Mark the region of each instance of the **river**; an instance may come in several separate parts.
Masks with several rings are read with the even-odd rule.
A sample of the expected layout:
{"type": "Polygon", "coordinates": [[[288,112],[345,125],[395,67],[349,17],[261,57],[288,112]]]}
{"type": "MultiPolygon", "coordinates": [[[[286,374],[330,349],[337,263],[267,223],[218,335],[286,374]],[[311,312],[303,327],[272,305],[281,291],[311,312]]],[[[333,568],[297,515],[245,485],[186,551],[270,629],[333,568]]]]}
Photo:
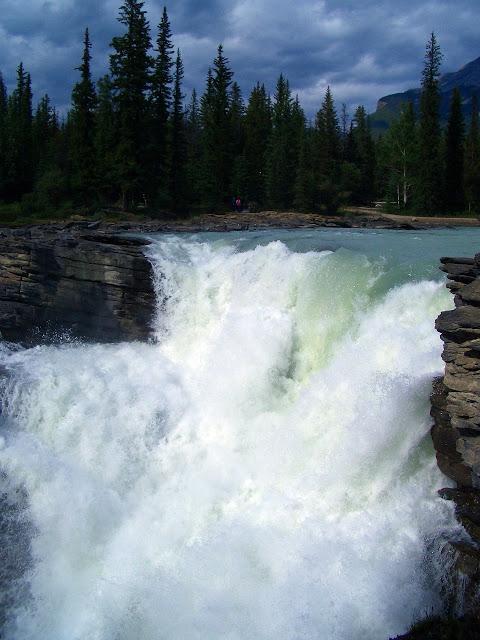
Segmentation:
{"type": "Polygon", "coordinates": [[[385,640],[406,630],[413,620],[439,608],[444,565],[440,552],[443,539],[457,529],[451,506],[435,493],[449,481],[438,471],[430,438],[429,396],[433,377],[442,373],[441,341],[433,326],[437,315],[454,304],[437,264],[440,255],[473,255],[480,248],[480,230],[380,231],[382,230],[308,230],[153,236],[147,251],[154,267],[158,306],[153,343],[87,344],[66,341],[25,350],[0,342],[1,388],[0,460],[3,513],[0,529],[6,561],[1,569],[3,637],[10,640],[385,640]]]}

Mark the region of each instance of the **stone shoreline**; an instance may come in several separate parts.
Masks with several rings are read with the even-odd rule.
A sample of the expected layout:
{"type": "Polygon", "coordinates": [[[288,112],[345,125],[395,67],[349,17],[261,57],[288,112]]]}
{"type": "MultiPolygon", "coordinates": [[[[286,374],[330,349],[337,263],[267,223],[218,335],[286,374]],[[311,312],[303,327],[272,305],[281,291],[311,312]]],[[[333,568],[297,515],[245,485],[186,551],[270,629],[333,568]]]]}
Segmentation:
{"type": "MultiPolygon", "coordinates": [[[[179,233],[241,231],[272,229],[321,228],[422,230],[435,228],[470,227],[480,227],[480,220],[475,218],[410,216],[384,213],[375,209],[374,208],[348,208],[344,213],[336,215],[327,215],[315,213],[264,211],[256,213],[239,213],[233,212],[202,214],[191,218],[139,219],[131,215],[124,220],[109,221],[108,219],[96,221],[84,220],[43,223],[45,224],[19,225],[17,229],[56,229],[62,231],[68,230],[93,229],[103,233],[113,233],[129,231],[137,233],[170,232],[179,233]]],[[[0,230],[15,228],[0,226],[0,230]]],[[[115,213],[105,210],[106,215],[115,213]]]]}

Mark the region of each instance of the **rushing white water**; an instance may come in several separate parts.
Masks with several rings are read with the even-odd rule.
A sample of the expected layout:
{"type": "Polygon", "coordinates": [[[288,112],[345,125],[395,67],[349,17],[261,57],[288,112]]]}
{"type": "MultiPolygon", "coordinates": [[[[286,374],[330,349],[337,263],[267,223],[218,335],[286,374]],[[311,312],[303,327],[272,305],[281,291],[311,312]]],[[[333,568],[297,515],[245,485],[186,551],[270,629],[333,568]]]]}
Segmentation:
{"type": "Polygon", "coordinates": [[[90,345],[68,344],[14,351],[4,344],[0,359],[10,375],[3,380],[3,422],[0,449],[3,490],[9,504],[23,503],[13,510],[11,529],[30,541],[23,574],[10,581],[5,638],[23,640],[303,640],[385,639],[405,630],[414,617],[439,606],[438,575],[424,561],[445,529],[454,526],[450,507],[435,495],[446,482],[437,469],[428,436],[430,380],[441,371],[441,343],[433,327],[435,315],[452,304],[443,283],[404,273],[398,262],[346,249],[295,251],[284,241],[206,240],[173,238],[156,239],[149,252],[155,268],[159,303],[155,344],[90,345]]]}

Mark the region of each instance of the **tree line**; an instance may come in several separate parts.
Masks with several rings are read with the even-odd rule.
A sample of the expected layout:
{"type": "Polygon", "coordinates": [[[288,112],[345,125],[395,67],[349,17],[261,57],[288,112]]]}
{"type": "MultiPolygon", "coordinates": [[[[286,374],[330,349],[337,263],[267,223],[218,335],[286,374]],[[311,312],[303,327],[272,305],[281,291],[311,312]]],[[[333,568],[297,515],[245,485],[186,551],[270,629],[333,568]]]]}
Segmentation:
{"type": "Polygon", "coordinates": [[[425,212],[476,210],[480,207],[480,153],[478,106],[474,106],[468,134],[463,119],[459,92],[454,92],[448,128],[442,133],[439,114],[439,78],[441,54],[434,34],[427,45],[422,84],[422,101],[419,115],[408,105],[386,135],[374,141],[364,106],[359,106],[351,119],[344,104],[339,115],[329,87],[313,121],[309,121],[283,73],[278,79],[273,98],[262,83],[255,84],[246,103],[221,44],[218,48],[200,98],[194,89],[187,105],[183,91],[184,68],[180,50],[174,50],[171,27],[165,7],[153,42],[142,0],[125,0],[118,13],[124,33],[112,39],[109,72],[95,83],[91,74],[92,46],[88,29],[84,33],[82,56],[68,114],[61,119],[46,94],[33,110],[30,74],[19,64],[15,88],[9,96],[0,75],[0,203],[19,203],[21,214],[32,215],[70,210],[92,211],[102,206],[116,206],[125,210],[145,209],[151,214],[226,210],[237,196],[254,211],[263,208],[334,212],[344,204],[367,205],[380,198],[402,209],[425,212]]]}
{"type": "Polygon", "coordinates": [[[376,149],[379,170],[377,176],[377,190],[391,203],[402,209],[425,214],[446,213],[480,213],[480,155],[479,110],[477,97],[473,97],[470,123],[465,123],[462,108],[462,98],[458,88],[453,90],[447,125],[442,132],[440,120],[440,70],[442,55],[436,37],[432,34],[427,44],[422,79],[422,89],[419,113],[415,114],[412,103],[405,105],[399,117],[384,136],[378,140],[376,149]]]}

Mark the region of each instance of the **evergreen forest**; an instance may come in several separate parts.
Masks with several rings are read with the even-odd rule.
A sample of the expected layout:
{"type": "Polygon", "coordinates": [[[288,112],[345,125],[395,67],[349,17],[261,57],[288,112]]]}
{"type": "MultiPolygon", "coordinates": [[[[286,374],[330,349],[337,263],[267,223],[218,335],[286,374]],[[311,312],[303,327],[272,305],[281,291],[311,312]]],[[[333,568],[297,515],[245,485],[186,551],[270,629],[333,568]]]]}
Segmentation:
{"type": "Polygon", "coordinates": [[[419,113],[408,103],[388,131],[376,140],[370,131],[368,114],[362,105],[349,115],[345,104],[337,108],[332,91],[328,87],[314,119],[307,118],[285,75],[279,75],[273,95],[259,81],[245,98],[221,44],[218,48],[200,94],[195,89],[187,99],[183,87],[184,70],[181,51],[174,49],[172,31],[166,8],[154,34],[141,0],[125,0],[119,11],[120,34],[112,39],[108,74],[95,81],[91,72],[93,50],[88,29],[83,34],[83,51],[76,71],[69,112],[61,117],[47,94],[34,103],[30,74],[21,62],[17,68],[16,85],[9,95],[0,73],[0,216],[4,219],[54,217],[73,213],[90,214],[98,210],[145,212],[150,216],[185,215],[229,210],[237,197],[252,211],[268,209],[334,213],[346,205],[369,206],[380,200],[387,208],[426,215],[480,213],[480,140],[478,102],[474,104],[471,121],[464,122],[460,94],[454,91],[447,128],[441,130],[439,112],[439,83],[442,55],[434,33],[427,42],[422,79],[422,95],[419,113]]]}

